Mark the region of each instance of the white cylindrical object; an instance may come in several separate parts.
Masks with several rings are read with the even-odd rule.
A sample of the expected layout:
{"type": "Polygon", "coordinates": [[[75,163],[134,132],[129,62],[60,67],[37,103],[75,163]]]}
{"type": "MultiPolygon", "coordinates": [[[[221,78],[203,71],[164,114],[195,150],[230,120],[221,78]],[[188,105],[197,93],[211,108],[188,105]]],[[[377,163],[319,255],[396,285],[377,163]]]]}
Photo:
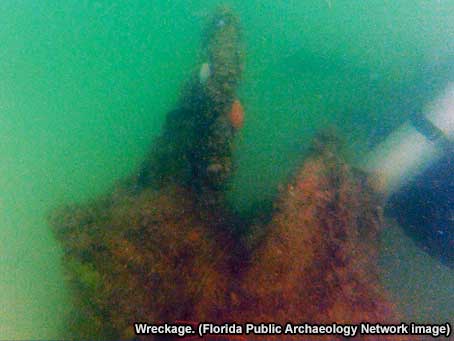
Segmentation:
{"type": "MultiPolygon", "coordinates": [[[[363,168],[376,176],[380,189],[387,195],[391,194],[439,159],[445,151],[437,145],[437,141],[432,141],[422,133],[410,122],[406,122],[398,129],[391,134],[385,141],[380,144],[371,152],[363,163],[363,168]]],[[[450,83],[443,94],[430,106],[430,110],[425,116],[427,120],[442,132],[447,139],[452,141],[454,133],[454,84],[450,83]]]]}
{"type": "Polygon", "coordinates": [[[428,112],[426,116],[429,121],[443,132],[447,138],[453,141],[454,137],[454,83],[450,83],[443,94],[439,97],[437,101],[430,105],[428,112]]]}

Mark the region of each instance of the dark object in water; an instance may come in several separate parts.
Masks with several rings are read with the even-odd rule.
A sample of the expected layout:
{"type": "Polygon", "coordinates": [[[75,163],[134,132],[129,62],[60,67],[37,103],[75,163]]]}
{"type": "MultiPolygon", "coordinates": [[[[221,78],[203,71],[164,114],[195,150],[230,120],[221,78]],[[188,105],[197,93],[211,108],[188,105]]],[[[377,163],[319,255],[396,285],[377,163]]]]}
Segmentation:
{"type": "MultiPolygon", "coordinates": [[[[196,196],[203,201],[219,201],[218,195],[224,190],[233,170],[232,159],[233,138],[237,129],[229,117],[235,98],[235,93],[241,77],[243,68],[243,55],[239,19],[228,8],[219,8],[206,29],[202,56],[208,61],[211,75],[203,83],[195,73],[183,90],[178,108],[167,115],[163,133],[154,143],[149,157],[140,170],[136,183],[138,189],[150,186],[156,188],[171,183],[175,183],[191,188],[196,196]]],[[[200,64],[206,67],[206,62],[200,64]]]]}
{"type": "Polygon", "coordinates": [[[439,259],[449,267],[454,268],[454,153],[449,153],[426,170],[420,175],[407,184],[391,197],[387,206],[387,212],[396,219],[410,237],[427,253],[439,259]]]}

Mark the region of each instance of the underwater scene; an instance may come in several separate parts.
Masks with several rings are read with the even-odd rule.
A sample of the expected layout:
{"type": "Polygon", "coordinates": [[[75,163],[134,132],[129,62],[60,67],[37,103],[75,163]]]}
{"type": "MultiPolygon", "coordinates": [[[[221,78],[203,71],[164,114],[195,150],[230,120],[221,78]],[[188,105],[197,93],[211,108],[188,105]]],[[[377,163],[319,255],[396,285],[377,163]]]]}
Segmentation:
{"type": "Polygon", "coordinates": [[[409,340],[454,339],[454,57],[454,0],[383,1],[313,0],[270,1],[208,0],[57,1],[3,0],[0,7],[0,340],[409,340]]]}

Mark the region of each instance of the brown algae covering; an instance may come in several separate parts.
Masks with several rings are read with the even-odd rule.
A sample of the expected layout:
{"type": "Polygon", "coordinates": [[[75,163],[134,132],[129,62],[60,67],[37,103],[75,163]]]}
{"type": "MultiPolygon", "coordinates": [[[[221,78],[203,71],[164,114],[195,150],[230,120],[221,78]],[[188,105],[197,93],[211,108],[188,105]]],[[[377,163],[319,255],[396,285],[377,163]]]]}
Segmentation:
{"type": "MultiPolygon", "coordinates": [[[[378,278],[379,270],[377,266],[379,247],[379,232],[382,225],[381,199],[372,188],[365,174],[351,168],[341,156],[339,142],[330,134],[319,134],[315,141],[313,150],[295,176],[279,196],[273,218],[260,237],[252,254],[252,261],[244,276],[237,281],[237,304],[232,310],[231,318],[236,321],[260,323],[264,321],[271,321],[284,325],[288,322],[322,324],[336,323],[341,324],[358,324],[366,321],[398,324],[402,321],[394,306],[389,300],[378,278]]],[[[363,339],[406,340],[401,336],[370,336],[363,339]]],[[[304,336],[304,340],[343,339],[332,336],[304,336]]],[[[282,335],[271,337],[248,337],[248,339],[283,339],[282,335]]],[[[292,338],[302,339],[301,335],[292,338]]]]}
{"type": "Polygon", "coordinates": [[[243,54],[238,17],[229,9],[219,8],[206,30],[203,51],[205,67],[203,81],[196,75],[184,86],[178,108],[168,114],[163,133],[153,144],[148,158],[143,164],[137,176],[130,179],[111,194],[92,203],[61,210],[51,218],[55,233],[63,247],[67,279],[74,296],[74,314],[68,321],[68,338],[85,339],[136,339],[133,322],[155,323],[180,321],[243,322],[307,322],[320,323],[399,322],[395,307],[389,302],[378,278],[377,257],[379,248],[378,237],[381,224],[380,199],[369,184],[367,176],[351,168],[342,158],[338,143],[331,134],[320,135],[316,140],[312,153],[297,172],[294,178],[278,196],[271,221],[249,224],[231,212],[223,197],[234,169],[232,160],[233,142],[236,130],[229,118],[243,68],[243,54]]]}
{"type": "MultiPolygon", "coordinates": [[[[75,304],[78,309],[76,319],[71,321],[70,327],[76,338],[90,339],[95,338],[133,338],[133,321],[171,321],[197,318],[208,319],[217,314],[218,304],[222,304],[227,278],[224,264],[227,259],[219,247],[220,243],[205,224],[206,217],[200,217],[185,192],[176,188],[167,188],[161,191],[146,190],[138,195],[120,194],[99,204],[66,211],[64,216],[57,217],[58,225],[57,236],[65,246],[65,261],[71,285],[74,290],[75,304]]],[[[225,237],[221,245],[229,247],[225,237]]]]}

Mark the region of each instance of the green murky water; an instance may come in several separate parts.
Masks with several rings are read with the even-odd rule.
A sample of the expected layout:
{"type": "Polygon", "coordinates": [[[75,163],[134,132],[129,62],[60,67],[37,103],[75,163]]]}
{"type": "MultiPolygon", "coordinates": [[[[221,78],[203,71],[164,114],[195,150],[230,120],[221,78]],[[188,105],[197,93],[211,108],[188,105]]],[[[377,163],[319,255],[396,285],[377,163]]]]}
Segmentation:
{"type": "MultiPolygon", "coordinates": [[[[8,1],[0,2],[0,198],[0,339],[55,339],[62,335],[64,317],[68,310],[68,296],[64,286],[59,248],[46,224],[46,217],[52,209],[64,203],[88,200],[109,189],[117,181],[133,172],[145,155],[151,139],[159,133],[166,113],[176,102],[181,84],[197,66],[201,29],[214,5],[215,1],[58,1],[8,1]]],[[[452,75],[454,51],[454,2],[447,0],[417,1],[364,1],[330,0],[296,1],[228,1],[242,18],[247,52],[246,69],[239,96],[246,110],[246,124],[239,138],[236,155],[239,166],[230,199],[239,210],[257,200],[270,197],[296,164],[314,132],[320,128],[333,125],[342,133],[353,151],[353,158],[360,160],[372,146],[432,98],[452,75]]],[[[389,229],[385,234],[386,246],[383,257],[385,283],[395,295],[403,298],[402,306],[411,318],[442,322],[454,316],[454,307],[446,302],[454,299],[454,273],[419,251],[399,230],[389,229]]]]}

